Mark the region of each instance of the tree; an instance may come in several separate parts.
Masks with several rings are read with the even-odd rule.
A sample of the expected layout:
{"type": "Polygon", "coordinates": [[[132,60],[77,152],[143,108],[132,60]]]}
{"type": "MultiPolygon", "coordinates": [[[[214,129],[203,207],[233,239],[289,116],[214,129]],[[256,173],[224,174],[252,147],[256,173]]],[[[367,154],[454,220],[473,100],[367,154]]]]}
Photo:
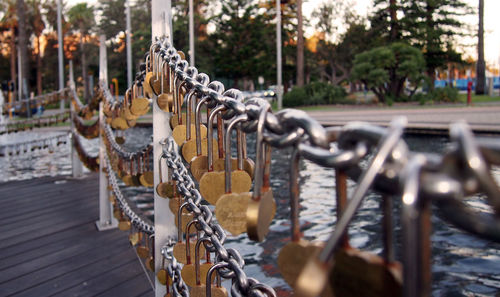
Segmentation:
{"type": "Polygon", "coordinates": [[[373,3],[376,10],[371,18],[372,28],[385,39],[387,43],[395,42],[401,39],[401,25],[399,20],[397,16],[399,11],[403,11],[403,0],[374,0],[373,3]]]}
{"type": "Polygon", "coordinates": [[[78,30],[80,38],[81,61],[82,69],[82,75],[84,82],[84,99],[89,101],[89,94],[90,94],[88,77],[87,68],[86,53],[85,48],[85,36],[89,34],[95,25],[93,8],[87,5],[87,3],[79,3],[72,7],[68,12],[69,22],[73,25],[75,30],[78,30]]]}
{"type": "Polygon", "coordinates": [[[18,22],[17,23],[16,6],[16,2],[13,0],[7,0],[5,1],[1,1],[1,10],[5,12],[1,20],[0,21],[3,34],[2,35],[2,43],[9,44],[8,51],[10,58],[10,80],[17,84],[17,77],[16,52],[17,54],[16,45],[16,34],[18,22]]]}
{"type": "Polygon", "coordinates": [[[103,0],[99,2],[98,10],[99,10],[101,14],[101,18],[98,27],[101,33],[105,35],[108,40],[113,40],[120,32],[124,32],[126,27],[125,20],[125,4],[126,0],[103,0]]]}
{"type": "Polygon", "coordinates": [[[419,49],[410,46],[403,43],[393,43],[388,46],[378,47],[360,54],[356,55],[352,72],[351,79],[361,81],[371,90],[375,93],[380,102],[387,102],[388,97],[392,100],[398,100],[403,94],[405,81],[407,80],[417,86],[422,82],[422,72],[425,66],[425,62],[422,54],[419,49]]]}
{"type": "Polygon", "coordinates": [[[434,85],[436,69],[442,67],[446,66],[450,56],[456,56],[455,50],[447,45],[452,44],[455,36],[462,35],[461,29],[463,24],[459,18],[468,13],[468,6],[461,0],[414,0],[407,3],[404,8],[404,15],[401,20],[401,28],[403,36],[412,45],[419,48],[423,51],[426,63],[426,71],[430,81],[430,88],[433,89],[434,85]]]}
{"type": "Polygon", "coordinates": [[[319,32],[321,37],[316,44],[318,63],[321,78],[326,80],[335,85],[340,83],[349,77],[352,66],[352,62],[356,54],[368,49],[366,40],[367,38],[367,31],[364,20],[354,14],[351,10],[351,2],[325,2],[318,7],[313,13],[313,17],[317,19],[316,27],[319,32]],[[340,25],[347,26],[347,32],[340,34],[338,33],[340,25]]]}
{"type": "Polygon", "coordinates": [[[478,54],[478,58],[476,72],[476,76],[477,78],[476,83],[476,87],[475,92],[477,95],[485,93],[485,71],[484,48],[484,0],[479,0],[478,15],[479,15],[478,34],[478,48],[477,46],[478,54]]]}
{"type": "Polygon", "coordinates": [[[213,18],[216,29],[215,32],[209,35],[205,46],[209,49],[213,64],[212,68],[215,75],[221,77],[225,77],[233,80],[233,86],[237,86],[240,79],[249,79],[262,75],[269,77],[269,73],[275,73],[272,66],[275,61],[275,46],[274,39],[261,38],[264,36],[273,36],[274,32],[274,28],[263,15],[258,13],[258,6],[251,0],[224,1],[220,14],[213,18]]]}

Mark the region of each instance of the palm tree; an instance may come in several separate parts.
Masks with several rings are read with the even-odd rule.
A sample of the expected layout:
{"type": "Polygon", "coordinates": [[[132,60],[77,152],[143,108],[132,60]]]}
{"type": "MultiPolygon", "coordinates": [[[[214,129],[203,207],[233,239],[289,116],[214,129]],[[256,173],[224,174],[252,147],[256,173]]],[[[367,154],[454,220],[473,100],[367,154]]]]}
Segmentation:
{"type": "Polygon", "coordinates": [[[16,53],[17,53],[15,40],[16,40],[17,17],[16,16],[16,2],[13,0],[6,0],[0,1],[1,7],[1,11],[5,12],[0,22],[2,30],[9,31],[8,40],[2,40],[2,42],[8,42],[9,46],[10,58],[10,69],[11,81],[16,82],[17,77],[16,62],[16,53]]]}
{"type": "Polygon", "coordinates": [[[93,7],[87,6],[87,3],[79,3],[72,7],[68,12],[69,21],[72,25],[74,29],[79,31],[80,39],[81,60],[82,72],[82,76],[84,80],[84,98],[86,101],[89,100],[89,94],[90,94],[88,77],[87,70],[87,66],[85,48],[85,43],[84,36],[88,35],[91,31],[95,24],[93,7]]]}
{"type": "Polygon", "coordinates": [[[477,95],[485,93],[485,71],[484,48],[484,0],[479,0],[479,4],[478,11],[479,17],[478,40],[478,48],[477,46],[478,54],[478,58],[476,71],[477,75],[476,88],[475,92],[477,95]]]}
{"type": "Polygon", "coordinates": [[[38,96],[42,94],[42,69],[41,48],[40,39],[43,31],[45,28],[45,24],[42,18],[41,9],[41,0],[29,0],[28,2],[30,10],[31,19],[36,42],[36,52],[35,50],[36,58],[36,67],[37,71],[36,76],[36,84],[38,96]]]}

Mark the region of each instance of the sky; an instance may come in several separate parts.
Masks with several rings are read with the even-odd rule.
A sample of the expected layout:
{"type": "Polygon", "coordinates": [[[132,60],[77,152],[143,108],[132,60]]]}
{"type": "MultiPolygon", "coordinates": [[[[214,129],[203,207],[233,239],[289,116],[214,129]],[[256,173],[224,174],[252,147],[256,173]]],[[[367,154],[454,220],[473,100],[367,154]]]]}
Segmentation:
{"type": "MultiPolygon", "coordinates": [[[[485,32],[484,36],[485,40],[485,58],[488,65],[498,68],[500,61],[500,17],[498,17],[498,13],[500,10],[500,0],[484,0],[485,4],[484,15],[484,20],[485,32]]],[[[465,53],[464,58],[471,57],[477,60],[477,50],[475,44],[477,44],[477,38],[467,38],[459,40],[460,44],[469,46],[460,46],[459,50],[465,53]]],[[[351,0],[354,4],[357,13],[362,16],[366,16],[372,7],[372,0],[351,0]]],[[[310,18],[312,11],[321,3],[328,0],[305,0],[303,6],[304,18],[310,18]]],[[[467,24],[477,28],[478,20],[477,15],[472,15],[464,18],[462,21],[467,24]]],[[[478,0],[463,0],[471,6],[477,8],[478,0]]],[[[82,1],[83,0],[68,0],[68,6],[71,6],[82,1]]],[[[306,34],[312,34],[313,30],[312,28],[306,28],[306,34]]],[[[86,2],[95,3],[96,1],[92,0],[86,2]]]]}

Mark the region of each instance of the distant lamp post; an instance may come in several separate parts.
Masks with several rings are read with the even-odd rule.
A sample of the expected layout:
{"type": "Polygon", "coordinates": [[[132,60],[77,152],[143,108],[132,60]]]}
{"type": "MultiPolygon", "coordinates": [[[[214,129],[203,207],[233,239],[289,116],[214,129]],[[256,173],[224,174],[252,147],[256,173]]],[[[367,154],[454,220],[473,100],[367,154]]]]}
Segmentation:
{"type": "Polygon", "coordinates": [[[278,104],[278,109],[282,109],[282,94],[283,96],[282,87],[282,54],[281,49],[282,51],[281,28],[281,0],[276,0],[276,20],[277,18],[276,26],[276,30],[277,62],[277,88],[276,93],[278,104]]]}
{"type": "Polygon", "coordinates": [[[260,86],[260,90],[263,90],[263,85],[265,81],[263,76],[259,76],[258,78],[258,82],[260,86]]]}

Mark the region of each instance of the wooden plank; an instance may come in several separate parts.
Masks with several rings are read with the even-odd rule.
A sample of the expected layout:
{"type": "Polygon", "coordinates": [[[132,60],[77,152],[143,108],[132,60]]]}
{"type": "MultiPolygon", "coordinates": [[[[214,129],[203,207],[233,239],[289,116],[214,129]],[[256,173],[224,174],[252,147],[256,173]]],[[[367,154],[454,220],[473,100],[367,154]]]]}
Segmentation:
{"type": "Polygon", "coordinates": [[[86,224],[93,224],[95,221],[95,216],[91,218],[82,218],[74,219],[50,228],[46,228],[38,231],[40,232],[34,233],[25,234],[22,236],[16,236],[11,238],[7,240],[0,241],[0,249],[12,246],[38,238],[40,238],[52,234],[56,233],[79,226],[86,224]]]}
{"type": "Polygon", "coordinates": [[[20,243],[7,247],[0,249],[0,254],[3,259],[21,254],[26,252],[43,246],[48,244],[55,243],[68,238],[72,239],[77,234],[83,233],[89,231],[95,231],[96,229],[95,224],[88,224],[78,225],[60,232],[56,232],[42,236],[20,243]]]}
{"type": "MultiPolygon", "coordinates": [[[[16,208],[10,210],[4,210],[0,213],[2,221],[13,219],[19,216],[36,213],[41,212],[39,211],[49,210],[53,207],[55,207],[69,203],[75,203],[75,201],[70,199],[62,200],[56,200],[52,199],[52,200],[44,203],[40,202],[36,204],[32,202],[25,206],[20,205],[16,208]]],[[[88,199],[85,203],[98,203],[92,200],[95,199],[88,199]]],[[[98,194],[94,193],[91,193],[93,198],[98,194]]]]}
{"type": "MultiPolygon", "coordinates": [[[[45,191],[56,190],[64,189],[67,184],[70,183],[77,184],[77,180],[68,180],[67,177],[60,177],[56,179],[52,178],[48,179],[49,178],[32,179],[33,182],[27,183],[24,181],[13,181],[0,187],[0,193],[16,193],[16,195],[1,196],[0,202],[12,202],[16,201],[20,197],[28,197],[27,195],[31,194],[32,199],[36,199],[38,195],[32,195],[35,193],[44,193],[45,191]],[[67,181],[64,183],[55,184],[56,180],[57,181],[67,181]]],[[[86,184],[88,182],[83,182],[86,184]]]]}
{"type": "Polygon", "coordinates": [[[132,279],[129,280],[122,284],[109,289],[96,296],[108,297],[106,296],[139,296],[143,295],[152,296],[154,293],[153,288],[151,288],[149,281],[144,273],[140,273],[132,279]],[[147,284],[147,286],[144,285],[147,284]]]}
{"type": "MultiPolygon", "coordinates": [[[[32,211],[44,209],[49,205],[55,206],[55,205],[66,202],[81,202],[81,200],[92,201],[91,197],[95,197],[97,194],[97,189],[77,187],[75,190],[79,192],[79,196],[75,196],[75,192],[55,190],[46,192],[42,194],[33,193],[25,194],[32,196],[32,200],[25,197],[18,196],[18,202],[0,203],[0,214],[3,218],[21,214],[32,211]],[[34,199],[33,196],[37,196],[34,199]]],[[[16,193],[0,193],[2,195],[19,195],[16,193]]]]}
{"type": "MultiPolygon", "coordinates": [[[[59,213],[63,208],[67,208],[69,206],[74,206],[75,202],[73,201],[66,201],[53,205],[47,205],[43,208],[29,211],[21,212],[12,215],[8,217],[0,217],[0,225],[11,223],[22,222],[26,222],[26,220],[36,216],[47,214],[52,214],[54,215],[59,213]]],[[[98,204],[97,201],[93,203],[98,204]]],[[[90,200],[89,203],[92,203],[90,200]]]]}
{"type": "Polygon", "coordinates": [[[91,210],[95,209],[94,205],[90,205],[86,207],[82,207],[78,209],[71,209],[61,213],[57,216],[51,216],[41,219],[42,220],[35,218],[31,225],[23,225],[16,227],[9,228],[4,231],[0,232],[0,241],[7,240],[12,237],[17,237],[22,236],[25,232],[26,234],[35,233],[43,229],[47,229],[65,222],[73,220],[76,218],[80,219],[80,217],[90,219],[95,216],[95,214],[91,214],[91,210]]]}
{"type": "Polygon", "coordinates": [[[71,234],[74,235],[63,240],[55,242],[49,242],[45,245],[34,248],[28,250],[23,253],[20,253],[14,256],[6,257],[0,262],[0,271],[7,268],[12,266],[21,264],[24,262],[42,257],[59,251],[65,249],[69,248],[77,244],[81,244],[90,239],[96,240],[98,239],[103,240],[112,239],[116,239],[120,236],[125,236],[125,234],[120,234],[116,233],[112,234],[105,234],[102,237],[101,234],[96,234],[95,227],[94,230],[89,230],[85,232],[71,234]]]}
{"type": "Polygon", "coordinates": [[[64,261],[56,263],[39,270],[30,272],[6,283],[0,285],[0,294],[4,296],[8,294],[16,294],[16,296],[48,296],[62,291],[82,283],[87,279],[101,274],[107,271],[137,260],[130,257],[131,249],[121,241],[115,241],[108,244],[108,248],[115,250],[117,252],[110,254],[104,253],[97,249],[92,249],[88,250],[84,253],[64,261]]]}
{"type": "Polygon", "coordinates": [[[95,185],[89,184],[68,183],[68,184],[57,185],[49,184],[40,184],[25,191],[17,189],[6,191],[0,189],[1,197],[12,197],[10,198],[4,198],[0,199],[1,212],[6,213],[12,210],[19,209],[19,207],[27,207],[31,205],[38,206],[42,206],[46,203],[54,201],[67,201],[69,197],[73,198],[70,200],[76,200],[83,199],[94,196],[97,192],[97,188],[95,185]],[[79,194],[75,198],[75,192],[79,194]]]}
{"type": "MultiPolygon", "coordinates": [[[[83,242],[80,242],[66,248],[34,259],[28,260],[20,264],[1,270],[0,271],[0,283],[10,280],[25,274],[27,272],[34,271],[58,262],[66,260],[79,255],[90,249],[99,248],[97,247],[104,246],[98,241],[102,236],[99,234],[83,242]]],[[[103,233],[105,238],[106,234],[103,233]]]]}
{"type": "Polygon", "coordinates": [[[76,286],[53,295],[51,296],[64,296],[62,297],[71,296],[94,296],[102,293],[110,289],[119,285],[125,284],[128,280],[132,279],[138,275],[144,273],[137,261],[132,261],[124,265],[113,269],[92,278],[87,278],[85,282],[81,283],[76,286]]]}
{"type": "Polygon", "coordinates": [[[61,296],[76,295],[93,296],[98,295],[107,296],[122,295],[127,296],[152,295],[152,290],[137,258],[127,239],[128,232],[114,230],[99,232],[95,229],[95,221],[98,215],[97,173],[80,180],[63,177],[51,177],[32,180],[0,184],[0,260],[0,296],[14,295],[19,296],[48,296],[57,295],[61,296]],[[66,180],[65,184],[53,184],[59,180],[66,180]]]}

